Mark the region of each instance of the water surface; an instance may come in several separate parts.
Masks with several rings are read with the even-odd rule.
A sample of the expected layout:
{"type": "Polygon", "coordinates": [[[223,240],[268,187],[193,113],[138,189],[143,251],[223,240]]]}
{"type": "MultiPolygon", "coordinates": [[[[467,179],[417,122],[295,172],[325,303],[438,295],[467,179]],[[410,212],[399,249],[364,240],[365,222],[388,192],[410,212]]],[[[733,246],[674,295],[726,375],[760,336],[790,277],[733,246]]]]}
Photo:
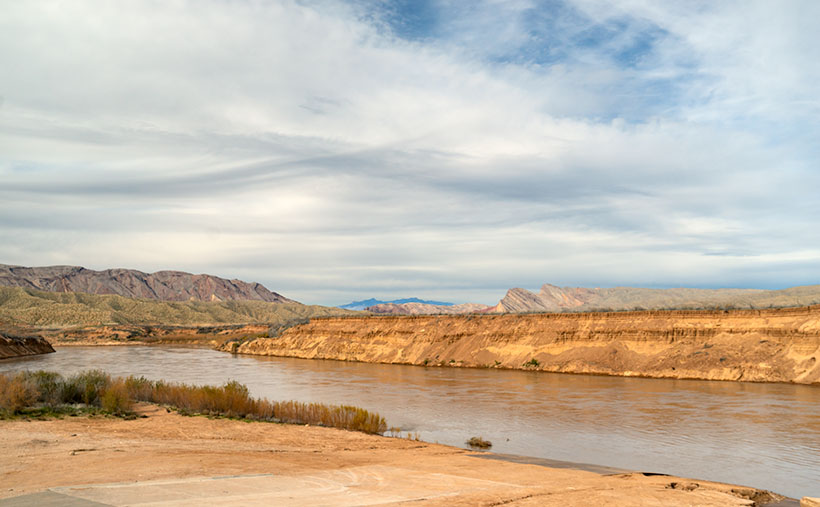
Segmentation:
{"type": "Polygon", "coordinates": [[[820,496],[820,387],[783,384],[765,384],[610,377],[499,370],[422,367],[231,355],[206,349],[155,347],[61,347],[56,354],[0,361],[0,372],[45,368],[67,374],[98,367],[114,375],[143,375],[149,378],[200,384],[220,384],[233,378],[247,385],[253,395],[274,399],[353,404],[379,412],[391,425],[419,435],[422,440],[465,447],[464,441],[476,435],[492,441],[494,452],[524,455],[741,484],[772,490],[793,497],[820,496]]]}

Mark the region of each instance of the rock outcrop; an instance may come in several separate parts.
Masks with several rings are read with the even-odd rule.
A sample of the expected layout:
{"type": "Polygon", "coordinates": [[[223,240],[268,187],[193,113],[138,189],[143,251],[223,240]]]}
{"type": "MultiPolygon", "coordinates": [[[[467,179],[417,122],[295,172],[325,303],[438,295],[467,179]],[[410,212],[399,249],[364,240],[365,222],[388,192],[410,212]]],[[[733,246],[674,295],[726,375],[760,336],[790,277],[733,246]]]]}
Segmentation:
{"type": "Polygon", "coordinates": [[[290,328],[276,338],[252,340],[239,345],[226,346],[221,349],[245,354],[436,366],[493,367],[558,372],[688,379],[731,380],[820,384],[820,306],[786,309],[718,311],[652,311],[636,312],[490,315],[315,318],[308,323],[290,328]]]}
{"type": "Polygon", "coordinates": [[[38,336],[18,336],[4,331],[0,331],[0,359],[42,354],[55,352],[51,344],[42,337],[38,336]]]}
{"type": "Polygon", "coordinates": [[[385,303],[368,307],[364,310],[377,314],[393,315],[456,314],[464,314],[481,312],[488,309],[487,305],[472,303],[468,303],[457,305],[436,305],[420,303],[404,303],[400,304],[390,303],[385,303]]]}
{"type": "Polygon", "coordinates": [[[734,289],[695,289],[687,288],[665,289],[652,289],[627,287],[599,288],[560,287],[545,283],[537,294],[521,288],[510,289],[502,300],[487,311],[502,313],[565,312],[693,309],[747,309],[793,307],[820,304],[820,285],[797,287],[780,290],[734,289]]]}
{"type": "Polygon", "coordinates": [[[129,269],[112,269],[97,271],[75,266],[27,267],[0,264],[0,286],[20,287],[52,292],[75,292],[106,295],[118,295],[126,297],[167,301],[186,301],[190,300],[205,301],[252,300],[281,303],[295,302],[277,293],[272,292],[259,283],[251,283],[238,280],[230,280],[206,274],[197,275],[178,271],[161,271],[151,274],[129,269]]]}

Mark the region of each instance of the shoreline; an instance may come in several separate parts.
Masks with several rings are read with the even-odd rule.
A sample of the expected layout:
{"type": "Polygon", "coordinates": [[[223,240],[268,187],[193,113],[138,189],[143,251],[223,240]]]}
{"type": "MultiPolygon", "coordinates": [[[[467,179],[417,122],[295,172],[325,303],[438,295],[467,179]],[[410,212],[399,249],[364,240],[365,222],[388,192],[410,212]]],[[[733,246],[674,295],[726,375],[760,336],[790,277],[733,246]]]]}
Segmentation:
{"type": "MultiPolygon", "coordinates": [[[[121,342],[117,341],[105,342],[91,341],[87,342],[52,342],[53,347],[57,353],[61,348],[102,347],[158,347],[204,349],[217,351],[237,356],[255,357],[273,357],[285,359],[296,359],[316,361],[328,361],[348,363],[376,364],[430,368],[450,368],[476,370],[494,370],[584,376],[626,378],[635,378],[655,380],[673,380],[723,382],[754,384],[772,384],[797,385],[811,387],[820,387],[820,383],[806,384],[792,381],[776,380],[712,379],[699,377],[666,376],[657,376],[638,374],[620,375],[608,373],[592,372],[558,371],[552,371],[544,369],[529,369],[501,366],[484,366],[457,364],[424,364],[389,362],[376,362],[351,359],[329,358],[307,358],[290,355],[264,354],[253,354],[237,352],[229,352],[219,348],[220,343],[210,342],[159,341],[161,342],[138,341],[121,342]]],[[[31,356],[18,356],[0,359],[13,360],[31,356]]]]}
{"type": "Polygon", "coordinates": [[[0,447],[3,455],[18,457],[13,462],[0,464],[0,499],[56,488],[69,488],[76,485],[120,483],[139,484],[157,480],[186,481],[193,478],[231,475],[270,474],[269,485],[263,491],[285,488],[288,495],[311,495],[310,488],[272,484],[285,476],[287,484],[314,484],[318,477],[349,493],[364,494],[375,499],[389,491],[396,501],[438,505],[508,504],[513,505],[586,505],[594,502],[609,505],[634,505],[637,501],[660,501],[665,505],[752,505],[751,499],[780,501],[784,498],[754,488],[660,475],[647,475],[591,465],[470,451],[443,445],[327,428],[181,416],[156,405],[140,404],[139,413],[148,417],[131,421],[100,417],[71,417],[60,420],[30,421],[0,421],[0,447]],[[414,477],[414,488],[401,490],[408,477],[414,477]],[[598,474],[583,467],[599,468],[598,474]]]}

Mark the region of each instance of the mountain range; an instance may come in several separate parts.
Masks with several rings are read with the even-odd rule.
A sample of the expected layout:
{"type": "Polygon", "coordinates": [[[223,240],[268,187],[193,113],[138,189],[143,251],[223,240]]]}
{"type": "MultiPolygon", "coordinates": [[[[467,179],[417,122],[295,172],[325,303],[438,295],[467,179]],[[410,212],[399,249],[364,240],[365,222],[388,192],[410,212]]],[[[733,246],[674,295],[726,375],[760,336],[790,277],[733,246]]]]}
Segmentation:
{"type": "Polygon", "coordinates": [[[164,301],[229,301],[233,300],[260,301],[279,303],[294,303],[296,302],[268,289],[259,283],[230,279],[204,274],[194,274],[177,271],[160,271],[153,273],[146,273],[131,269],[111,269],[96,271],[77,266],[26,267],[0,264],[0,286],[20,287],[51,292],[76,292],[103,295],[117,295],[131,298],[150,299],[164,301]]]}
{"type": "Polygon", "coordinates": [[[351,310],[363,310],[377,305],[392,304],[400,305],[410,303],[438,306],[453,306],[453,303],[427,300],[423,300],[415,297],[398,299],[388,301],[371,298],[366,300],[352,302],[344,305],[340,305],[339,308],[351,310]]]}
{"type": "MultiPolygon", "coordinates": [[[[494,306],[473,303],[459,304],[421,299],[414,297],[386,301],[373,298],[341,305],[342,310],[365,310],[377,314],[404,315],[482,313],[526,313],[690,309],[793,307],[820,304],[820,284],[777,290],[743,289],[695,289],[689,288],[655,289],[628,287],[600,288],[566,287],[544,284],[537,293],[521,288],[513,288],[494,306]]],[[[4,286],[55,293],[113,295],[136,299],[170,302],[226,302],[243,301],[300,305],[299,303],[269,290],[261,284],[203,274],[194,274],[178,271],[162,271],[147,273],[131,269],[111,269],[96,271],[77,266],[28,267],[0,264],[0,286],[4,286]]],[[[247,316],[191,317],[192,320],[201,319],[225,322],[246,321],[247,316]]],[[[121,311],[113,321],[128,322],[128,316],[121,311]]],[[[147,315],[139,319],[153,322],[157,320],[147,315]]],[[[95,308],[109,310],[107,302],[95,308]]],[[[150,314],[165,312],[151,308],[150,314]]],[[[174,316],[175,320],[184,321],[188,318],[174,316]]]]}

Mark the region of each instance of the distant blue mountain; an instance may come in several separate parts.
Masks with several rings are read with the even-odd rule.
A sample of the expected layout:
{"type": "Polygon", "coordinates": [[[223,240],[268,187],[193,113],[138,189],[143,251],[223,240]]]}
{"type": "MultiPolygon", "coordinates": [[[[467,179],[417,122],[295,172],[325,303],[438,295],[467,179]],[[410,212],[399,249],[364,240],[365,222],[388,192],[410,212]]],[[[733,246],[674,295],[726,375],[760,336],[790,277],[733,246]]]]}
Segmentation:
{"type": "Polygon", "coordinates": [[[453,303],[427,300],[423,300],[418,298],[413,297],[411,298],[398,299],[390,301],[379,300],[372,298],[360,301],[356,301],[343,305],[338,306],[339,308],[351,310],[364,310],[365,308],[379,304],[392,303],[396,304],[411,303],[420,303],[441,306],[453,306],[453,303]]]}

